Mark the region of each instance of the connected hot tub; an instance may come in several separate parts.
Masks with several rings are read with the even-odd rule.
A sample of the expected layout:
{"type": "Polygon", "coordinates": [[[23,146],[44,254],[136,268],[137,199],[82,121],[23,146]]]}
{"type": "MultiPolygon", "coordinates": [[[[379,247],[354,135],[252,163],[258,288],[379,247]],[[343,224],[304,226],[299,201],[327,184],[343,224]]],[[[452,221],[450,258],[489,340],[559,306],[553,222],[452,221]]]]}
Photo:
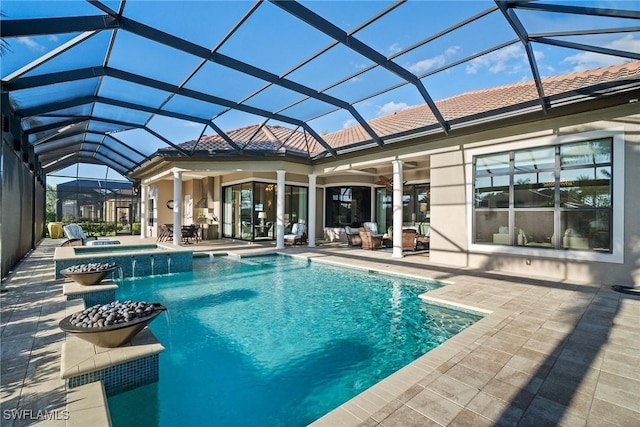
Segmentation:
{"type": "Polygon", "coordinates": [[[171,245],[149,244],[139,245],[117,245],[57,247],[54,254],[55,270],[55,278],[62,278],[60,271],[74,265],[95,262],[108,262],[117,264],[120,268],[111,273],[111,278],[128,277],[135,277],[191,271],[193,267],[193,250],[171,245]]]}

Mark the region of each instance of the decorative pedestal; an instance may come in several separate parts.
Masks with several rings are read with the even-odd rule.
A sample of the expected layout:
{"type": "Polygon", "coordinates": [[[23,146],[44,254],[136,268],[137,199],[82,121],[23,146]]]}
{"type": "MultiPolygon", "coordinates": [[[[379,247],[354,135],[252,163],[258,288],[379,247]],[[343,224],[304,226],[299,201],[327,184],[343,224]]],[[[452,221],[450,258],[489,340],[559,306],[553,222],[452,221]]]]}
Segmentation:
{"type": "Polygon", "coordinates": [[[74,282],[66,282],[63,286],[63,293],[67,298],[67,300],[81,299],[84,300],[85,306],[88,307],[98,304],[103,305],[111,302],[115,300],[115,293],[118,287],[113,280],[103,280],[100,284],[89,286],[84,286],[74,282]]]}

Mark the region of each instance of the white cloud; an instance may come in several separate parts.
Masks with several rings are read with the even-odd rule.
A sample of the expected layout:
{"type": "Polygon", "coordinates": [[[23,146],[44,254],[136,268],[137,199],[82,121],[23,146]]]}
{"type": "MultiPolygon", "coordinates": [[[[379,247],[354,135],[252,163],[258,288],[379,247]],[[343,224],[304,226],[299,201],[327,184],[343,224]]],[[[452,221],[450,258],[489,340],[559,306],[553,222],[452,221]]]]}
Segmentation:
{"type": "Polygon", "coordinates": [[[403,102],[395,103],[397,102],[391,101],[387,103],[378,108],[378,115],[380,116],[390,114],[395,112],[404,110],[411,107],[407,104],[403,102]]]}
{"type": "Polygon", "coordinates": [[[427,59],[422,60],[408,66],[408,70],[415,74],[421,74],[433,68],[439,67],[445,65],[445,58],[444,53],[435,57],[427,59]]]}
{"type": "Polygon", "coordinates": [[[46,48],[42,45],[37,42],[30,37],[18,37],[17,40],[18,43],[22,44],[31,50],[39,52],[43,52],[46,48]]]}
{"type": "Polygon", "coordinates": [[[519,44],[514,44],[474,59],[467,65],[466,70],[467,74],[475,74],[479,71],[484,68],[495,74],[505,71],[509,73],[513,73],[521,71],[527,60],[523,47],[519,44]]]}
{"type": "Polygon", "coordinates": [[[452,56],[460,52],[461,48],[460,46],[451,46],[445,50],[445,55],[448,57],[452,56]]]}
{"type": "Polygon", "coordinates": [[[199,127],[204,126],[200,123],[193,122],[187,121],[189,122],[185,122],[185,126],[190,127],[199,127]]]}
{"type": "Polygon", "coordinates": [[[536,61],[540,61],[544,59],[545,55],[544,52],[539,50],[533,49],[534,56],[536,60],[536,61]]]}
{"type": "Polygon", "coordinates": [[[402,50],[399,43],[395,42],[388,48],[388,52],[393,55],[394,54],[401,51],[402,50]]]}
{"type": "Polygon", "coordinates": [[[344,121],[342,126],[343,128],[344,129],[357,125],[358,122],[354,119],[352,118],[353,119],[348,119],[344,121]]]}
{"type": "Polygon", "coordinates": [[[446,58],[455,55],[462,49],[458,46],[451,46],[445,50],[445,52],[441,54],[431,58],[424,59],[415,63],[408,65],[407,68],[408,70],[417,75],[422,74],[434,68],[441,67],[446,64],[446,58]]]}
{"type": "MultiPolygon", "coordinates": [[[[573,71],[580,71],[619,64],[628,60],[624,58],[592,52],[583,52],[567,57],[562,61],[573,65],[573,71]]],[[[640,53],[640,40],[629,34],[606,45],[605,47],[617,50],[640,53]]]]}

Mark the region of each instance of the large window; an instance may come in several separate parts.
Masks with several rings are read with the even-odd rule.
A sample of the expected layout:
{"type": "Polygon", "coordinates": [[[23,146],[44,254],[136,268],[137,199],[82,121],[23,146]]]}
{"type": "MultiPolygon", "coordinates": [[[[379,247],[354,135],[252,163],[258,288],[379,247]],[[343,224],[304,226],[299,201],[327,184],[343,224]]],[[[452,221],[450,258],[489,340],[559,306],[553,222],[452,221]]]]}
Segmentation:
{"type": "MultiPolygon", "coordinates": [[[[276,207],[277,185],[271,183],[250,182],[222,188],[224,202],[222,224],[223,237],[236,238],[244,240],[272,240],[276,238],[276,207]]],[[[285,185],[285,210],[284,214],[285,234],[291,231],[293,223],[299,222],[306,223],[307,219],[308,189],[303,187],[285,185]]]]}
{"type": "Polygon", "coordinates": [[[523,246],[604,252],[611,252],[612,168],[612,139],[600,139],[546,147],[525,149],[474,157],[474,243],[516,246],[523,246]]]}
{"type": "Polygon", "coordinates": [[[360,227],[363,222],[371,221],[371,189],[368,187],[331,187],[326,189],[326,226],[331,227],[342,227],[347,226],[360,227]]]}
{"type": "MultiPolygon", "coordinates": [[[[402,202],[403,204],[403,226],[429,225],[430,220],[430,201],[429,184],[418,184],[414,185],[404,185],[402,202]]],[[[376,220],[378,223],[379,230],[386,230],[393,225],[393,211],[392,190],[385,188],[376,188],[376,220]]]]}

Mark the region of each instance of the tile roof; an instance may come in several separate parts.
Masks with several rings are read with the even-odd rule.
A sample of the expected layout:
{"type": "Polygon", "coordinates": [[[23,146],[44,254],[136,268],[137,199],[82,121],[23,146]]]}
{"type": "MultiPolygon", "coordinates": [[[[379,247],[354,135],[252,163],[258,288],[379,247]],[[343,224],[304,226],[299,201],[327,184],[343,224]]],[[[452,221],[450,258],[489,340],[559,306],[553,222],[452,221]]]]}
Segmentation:
{"type": "MultiPolygon", "coordinates": [[[[534,80],[468,92],[441,100],[435,102],[443,117],[448,121],[476,115],[537,100],[538,95],[534,80]]],[[[571,73],[542,79],[544,93],[548,97],[603,83],[629,79],[640,80],[640,61],[634,61],[608,67],[571,73]]],[[[394,113],[373,119],[368,122],[375,132],[382,137],[388,136],[437,124],[436,120],[428,106],[424,104],[394,113]]],[[[325,140],[334,148],[338,148],[370,139],[369,135],[365,133],[361,126],[357,125],[351,128],[344,129],[325,136],[325,140]]]]}
{"type": "MultiPolygon", "coordinates": [[[[436,105],[445,119],[449,121],[477,115],[518,105],[537,101],[538,95],[535,84],[532,80],[523,82],[468,92],[437,101],[436,105]]],[[[230,131],[226,134],[243,149],[267,152],[276,152],[283,147],[290,153],[313,156],[326,151],[311,135],[304,132],[279,126],[261,125],[253,125],[230,131]]],[[[640,60],[618,65],[576,72],[541,79],[545,95],[550,97],[603,83],[632,79],[636,81],[640,80],[640,60]]],[[[374,131],[382,138],[438,124],[429,107],[424,104],[373,119],[368,122],[374,131]]],[[[324,135],[324,140],[332,147],[338,149],[371,140],[371,136],[359,124],[324,135]]],[[[232,147],[219,135],[203,136],[196,146],[196,141],[189,141],[179,145],[187,150],[193,149],[211,151],[231,151],[232,147]]]]}
{"type": "MultiPolygon", "coordinates": [[[[324,151],[323,147],[308,133],[280,126],[259,125],[255,124],[226,132],[227,136],[243,150],[266,152],[277,152],[283,147],[290,153],[298,153],[305,156],[310,152],[320,152],[324,151]]],[[[234,150],[221,135],[215,134],[202,137],[199,141],[193,140],[180,144],[178,146],[186,151],[230,152],[234,150]]]]}

